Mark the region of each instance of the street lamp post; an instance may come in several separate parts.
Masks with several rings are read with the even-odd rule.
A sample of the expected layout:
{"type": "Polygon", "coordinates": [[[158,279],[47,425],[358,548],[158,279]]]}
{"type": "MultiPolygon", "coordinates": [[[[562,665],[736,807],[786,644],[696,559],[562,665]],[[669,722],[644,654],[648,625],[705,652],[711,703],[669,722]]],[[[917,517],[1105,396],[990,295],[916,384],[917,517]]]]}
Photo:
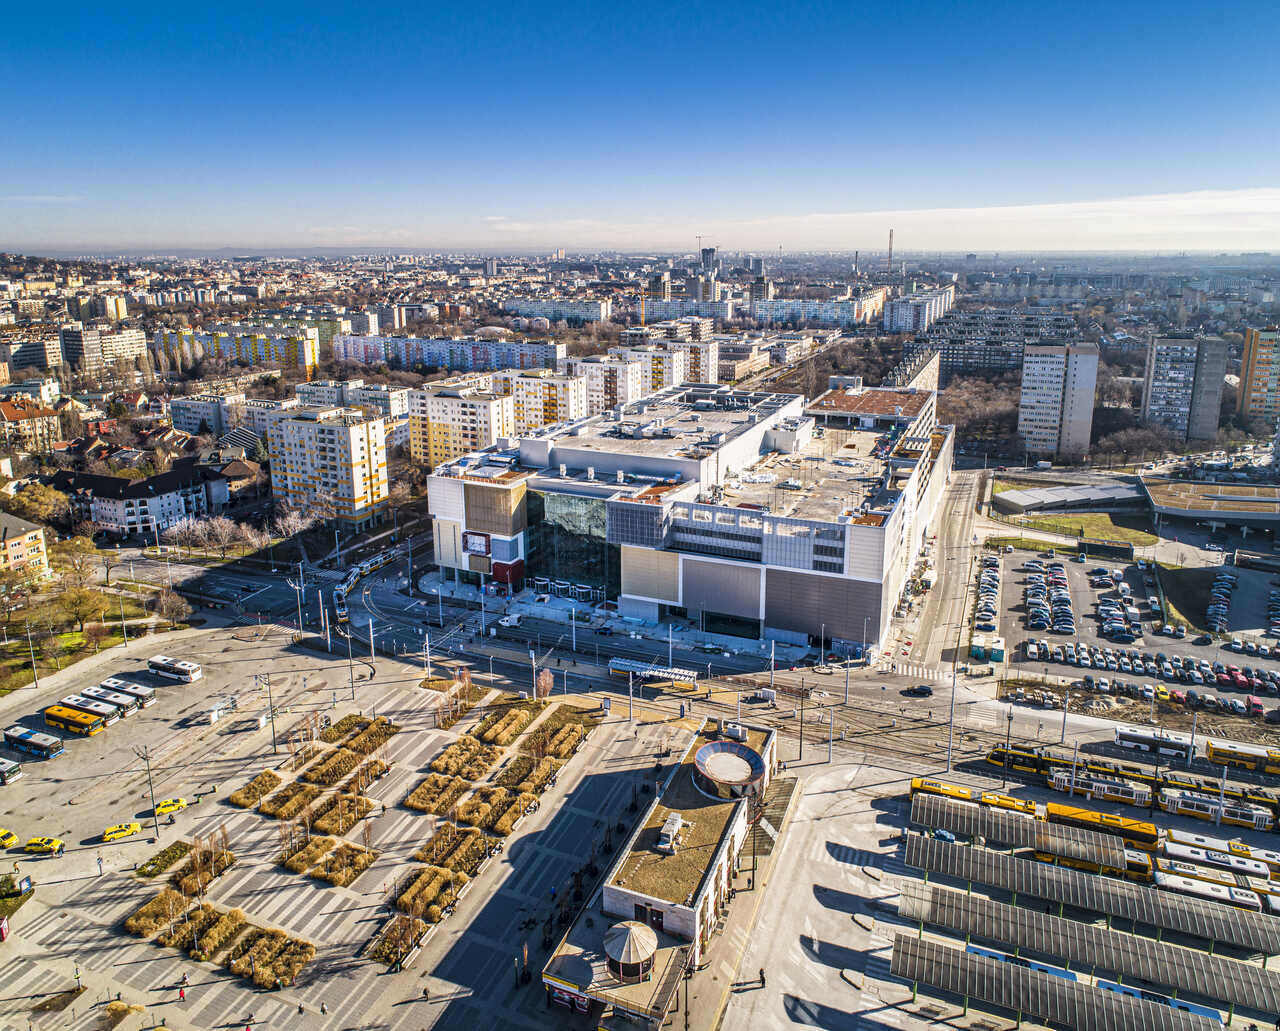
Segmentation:
{"type": "Polygon", "coordinates": [[[1010,704],[1006,714],[1007,729],[1006,732],[1006,747],[1004,757],[1004,765],[1002,773],[1002,787],[1007,787],[1009,758],[1011,739],[1011,728],[1013,720],[1013,714],[1012,707],[1010,704]]]}
{"type": "Polygon", "coordinates": [[[429,631],[425,633],[424,646],[424,671],[428,679],[431,679],[430,656],[430,638],[429,631]]]}
{"type": "Polygon", "coordinates": [[[270,674],[253,674],[255,687],[261,684],[266,688],[268,696],[268,706],[272,732],[272,745],[273,753],[278,753],[278,746],[275,722],[275,713],[271,688],[270,674]]]}
{"type": "Polygon", "coordinates": [[[571,648],[576,654],[576,607],[571,606],[571,648]]]}
{"type": "Polygon", "coordinates": [[[1060,739],[1060,744],[1065,744],[1065,734],[1067,722],[1067,716],[1069,709],[1069,703],[1070,693],[1068,689],[1064,688],[1063,701],[1063,710],[1062,733],[1060,739]]]}

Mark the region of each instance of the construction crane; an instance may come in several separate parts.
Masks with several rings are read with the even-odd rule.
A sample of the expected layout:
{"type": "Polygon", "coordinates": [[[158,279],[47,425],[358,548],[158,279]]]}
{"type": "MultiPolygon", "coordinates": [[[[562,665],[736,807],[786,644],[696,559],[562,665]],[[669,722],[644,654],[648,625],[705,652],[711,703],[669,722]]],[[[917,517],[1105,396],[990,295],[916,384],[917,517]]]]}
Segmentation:
{"type": "Polygon", "coordinates": [[[893,229],[890,229],[889,234],[887,265],[887,272],[892,276],[893,239],[894,233],[893,229]]]}

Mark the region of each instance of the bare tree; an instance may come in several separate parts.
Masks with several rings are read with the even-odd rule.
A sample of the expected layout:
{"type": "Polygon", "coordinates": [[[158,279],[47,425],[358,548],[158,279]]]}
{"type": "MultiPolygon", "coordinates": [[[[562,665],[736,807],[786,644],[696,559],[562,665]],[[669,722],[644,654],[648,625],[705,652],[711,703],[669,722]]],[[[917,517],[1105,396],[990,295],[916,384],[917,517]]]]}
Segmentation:
{"type": "Polygon", "coordinates": [[[103,550],[101,553],[101,559],[104,572],[104,584],[109,587],[110,575],[111,569],[120,564],[119,554],[113,550],[103,550]]]}
{"type": "Polygon", "coordinates": [[[156,611],[173,626],[180,620],[189,616],[192,610],[190,604],[179,595],[172,591],[164,590],[157,598],[155,603],[156,611]]]}
{"type": "Polygon", "coordinates": [[[239,535],[237,525],[230,519],[224,516],[216,516],[205,521],[206,535],[210,544],[219,549],[220,557],[225,559],[227,548],[238,539],[239,535]]]}
{"type": "Polygon", "coordinates": [[[91,644],[96,652],[100,651],[102,643],[110,636],[110,632],[104,624],[100,623],[94,623],[87,626],[84,631],[84,635],[86,644],[91,644]]]}

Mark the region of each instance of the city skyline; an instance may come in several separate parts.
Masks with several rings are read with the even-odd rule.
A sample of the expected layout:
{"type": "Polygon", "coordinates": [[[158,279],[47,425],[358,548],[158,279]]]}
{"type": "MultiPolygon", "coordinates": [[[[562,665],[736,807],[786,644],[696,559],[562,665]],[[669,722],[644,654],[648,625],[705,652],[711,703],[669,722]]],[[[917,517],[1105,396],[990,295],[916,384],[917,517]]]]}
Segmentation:
{"type": "Polygon", "coordinates": [[[1263,6],[1239,3],[1203,25],[1194,59],[1169,64],[1204,15],[1176,4],[1160,8],[982,6],[963,12],[926,2],[904,11],[658,5],[640,29],[601,5],[577,9],[416,10],[274,9],[247,27],[218,11],[144,14],[126,21],[87,7],[66,17],[55,52],[23,11],[0,51],[27,94],[41,98],[10,115],[15,140],[0,176],[0,249],[68,251],[323,247],[453,249],[687,250],[697,233],[729,249],[869,249],[896,228],[902,250],[1264,250],[1280,229],[1280,192],[1262,171],[1280,159],[1280,142],[1257,128],[1277,122],[1280,104],[1266,80],[1267,38],[1250,29],[1263,6]]]}

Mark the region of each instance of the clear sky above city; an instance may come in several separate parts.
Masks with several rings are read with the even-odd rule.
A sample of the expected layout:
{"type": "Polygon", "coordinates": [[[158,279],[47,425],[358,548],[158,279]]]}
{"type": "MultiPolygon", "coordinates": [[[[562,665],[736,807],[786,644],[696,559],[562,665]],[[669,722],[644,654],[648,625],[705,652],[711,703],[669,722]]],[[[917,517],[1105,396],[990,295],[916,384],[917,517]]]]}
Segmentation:
{"type": "Polygon", "coordinates": [[[900,249],[1259,250],[1280,248],[1280,93],[1275,84],[1276,19],[1274,3],[997,3],[747,3],[351,5],[309,4],[18,7],[9,13],[0,53],[11,87],[0,179],[0,250],[320,247],[469,248],[499,252],[549,248],[690,249],[696,234],[729,249],[878,248],[893,226],[900,249]]]}

